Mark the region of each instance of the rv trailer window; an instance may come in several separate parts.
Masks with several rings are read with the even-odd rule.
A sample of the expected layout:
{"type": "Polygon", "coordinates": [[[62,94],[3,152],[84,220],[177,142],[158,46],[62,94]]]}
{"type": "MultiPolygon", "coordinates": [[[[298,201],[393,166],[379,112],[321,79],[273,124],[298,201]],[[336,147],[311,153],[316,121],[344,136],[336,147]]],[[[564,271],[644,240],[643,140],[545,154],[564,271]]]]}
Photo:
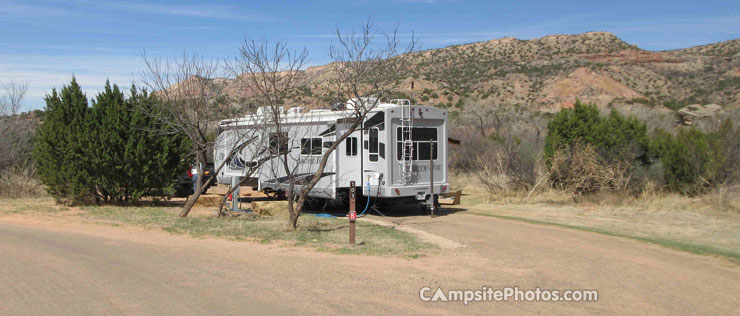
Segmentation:
{"type": "Polygon", "coordinates": [[[322,138],[302,138],[301,141],[301,155],[322,155],[322,138]]]}
{"type": "Polygon", "coordinates": [[[314,155],[321,155],[322,153],[322,138],[312,138],[311,141],[311,154],[314,155]]]}
{"type": "MultiPolygon", "coordinates": [[[[416,142],[419,141],[437,141],[437,128],[417,127],[413,127],[411,130],[412,137],[412,141],[416,142]]],[[[402,135],[402,128],[398,126],[397,131],[397,141],[401,141],[402,135]]]]}
{"type": "MultiPolygon", "coordinates": [[[[429,160],[430,158],[430,143],[428,142],[418,142],[416,143],[417,147],[417,154],[416,155],[418,159],[416,160],[429,160]]],[[[433,150],[432,154],[433,156],[433,160],[437,160],[437,144],[436,142],[432,142],[433,150]]]]}
{"type": "Polygon", "coordinates": [[[282,133],[282,137],[277,133],[269,133],[269,149],[271,154],[276,155],[286,153],[288,152],[288,138],[287,133],[282,133]]]}
{"type": "Polygon", "coordinates": [[[229,163],[229,165],[231,169],[240,170],[244,168],[245,166],[245,162],[238,154],[234,156],[229,163]]]}
{"type": "Polygon", "coordinates": [[[346,154],[348,156],[356,156],[357,154],[357,144],[358,140],[357,137],[348,137],[345,142],[346,154]]]}
{"type": "Polygon", "coordinates": [[[378,128],[371,128],[369,131],[369,161],[373,162],[377,162],[378,160],[379,154],[378,156],[379,145],[378,132],[379,132],[378,128]]]}
{"type": "MultiPolygon", "coordinates": [[[[408,160],[430,160],[430,141],[432,141],[433,151],[431,151],[431,159],[436,160],[438,159],[438,141],[437,128],[417,127],[413,127],[411,130],[412,152],[411,157],[404,158],[408,160]]],[[[402,152],[403,148],[402,135],[402,127],[397,127],[397,141],[396,152],[397,160],[402,160],[402,152]]]]}

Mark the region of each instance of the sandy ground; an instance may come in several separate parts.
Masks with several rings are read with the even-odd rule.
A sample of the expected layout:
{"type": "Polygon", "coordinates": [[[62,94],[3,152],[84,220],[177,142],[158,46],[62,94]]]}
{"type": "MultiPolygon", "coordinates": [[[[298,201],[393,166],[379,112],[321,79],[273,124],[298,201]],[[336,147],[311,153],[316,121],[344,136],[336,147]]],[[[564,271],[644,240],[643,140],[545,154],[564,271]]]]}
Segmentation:
{"type": "Polygon", "coordinates": [[[478,216],[458,212],[435,218],[417,216],[373,218],[433,234],[462,246],[442,249],[425,257],[415,259],[328,254],[309,249],[212,239],[197,239],[135,228],[80,224],[56,217],[34,218],[19,214],[0,214],[0,315],[141,315],[350,314],[442,315],[455,314],[668,315],[734,315],[740,308],[740,267],[721,258],[688,254],[630,240],[591,233],[478,216]],[[600,301],[587,303],[506,302],[463,303],[421,302],[418,296],[420,288],[477,289],[484,285],[494,287],[517,286],[523,289],[597,289],[600,301]]]}

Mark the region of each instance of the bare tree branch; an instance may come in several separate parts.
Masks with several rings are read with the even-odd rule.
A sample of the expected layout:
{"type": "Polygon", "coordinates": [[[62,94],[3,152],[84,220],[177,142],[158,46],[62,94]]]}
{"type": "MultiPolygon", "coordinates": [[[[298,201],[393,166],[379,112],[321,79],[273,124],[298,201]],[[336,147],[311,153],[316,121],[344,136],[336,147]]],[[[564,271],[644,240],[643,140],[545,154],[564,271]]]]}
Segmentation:
{"type": "MultiPolygon", "coordinates": [[[[184,52],[181,57],[171,59],[149,58],[144,51],[142,57],[146,66],[145,70],[140,73],[141,82],[156,95],[161,105],[153,110],[140,109],[147,115],[159,121],[164,126],[160,132],[183,135],[189,139],[192,145],[191,155],[195,157],[197,172],[201,176],[208,163],[208,150],[214,146],[215,122],[221,112],[221,101],[224,94],[223,83],[218,81],[224,75],[218,61],[207,60],[201,56],[184,52]]],[[[190,197],[180,213],[182,217],[187,216],[191,208],[213,179],[213,176],[204,184],[204,177],[198,177],[194,194],[190,197]]],[[[216,173],[224,166],[222,164],[216,167],[216,173]]]]}
{"type": "MultiPolygon", "coordinates": [[[[253,93],[264,112],[260,113],[262,119],[267,120],[256,125],[262,126],[262,139],[269,139],[274,136],[278,144],[276,151],[269,153],[279,161],[279,169],[269,170],[277,180],[279,174],[286,174],[288,178],[288,183],[286,195],[289,201],[296,200],[295,188],[296,182],[295,172],[300,164],[300,156],[291,155],[291,150],[282,150],[283,144],[290,146],[290,126],[284,124],[284,114],[283,107],[289,91],[295,87],[296,81],[306,64],[308,53],[306,49],[298,50],[289,50],[286,43],[278,42],[272,45],[263,40],[257,41],[246,38],[240,50],[240,56],[227,63],[227,68],[243,88],[253,93]]],[[[288,203],[291,222],[297,221],[300,210],[296,212],[293,203],[288,203]]]]}
{"type": "Polygon", "coordinates": [[[15,115],[19,113],[22,107],[23,101],[28,91],[29,87],[29,83],[26,81],[22,82],[18,82],[13,79],[12,78],[9,82],[3,85],[3,89],[5,94],[0,102],[0,115],[8,114],[15,115]]]}

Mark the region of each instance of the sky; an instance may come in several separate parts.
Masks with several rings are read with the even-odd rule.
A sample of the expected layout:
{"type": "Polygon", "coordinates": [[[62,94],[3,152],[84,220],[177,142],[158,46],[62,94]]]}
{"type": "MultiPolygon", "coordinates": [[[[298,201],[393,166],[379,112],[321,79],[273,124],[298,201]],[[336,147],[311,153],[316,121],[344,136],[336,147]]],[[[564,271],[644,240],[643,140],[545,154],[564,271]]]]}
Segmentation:
{"type": "Polygon", "coordinates": [[[370,16],[378,32],[391,32],[396,25],[403,40],[408,40],[413,31],[421,50],[506,37],[529,39],[555,34],[572,34],[590,31],[610,31],[627,42],[649,50],[676,49],[740,38],[740,1],[627,0],[615,1],[527,1],[406,0],[374,1],[353,0],[335,1],[208,1],[186,0],[178,1],[108,0],[28,1],[0,0],[0,84],[13,80],[29,83],[30,88],[22,111],[44,108],[43,98],[55,87],[59,89],[75,76],[89,98],[93,98],[107,80],[122,86],[128,86],[139,79],[144,66],[141,52],[153,57],[175,57],[185,51],[218,60],[236,57],[245,38],[286,42],[292,49],[308,48],[310,65],[320,65],[329,62],[328,51],[337,29],[346,32],[357,30],[370,16]]]}

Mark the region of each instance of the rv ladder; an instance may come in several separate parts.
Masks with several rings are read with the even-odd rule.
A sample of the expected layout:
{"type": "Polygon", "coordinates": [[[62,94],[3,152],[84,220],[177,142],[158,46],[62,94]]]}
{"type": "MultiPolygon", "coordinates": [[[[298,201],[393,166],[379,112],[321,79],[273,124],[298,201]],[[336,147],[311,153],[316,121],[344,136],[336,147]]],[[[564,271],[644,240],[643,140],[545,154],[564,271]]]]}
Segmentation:
{"type": "Polygon", "coordinates": [[[401,106],[401,119],[400,123],[401,133],[401,139],[397,140],[402,143],[401,150],[401,158],[400,162],[401,166],[401,182],[410,184],[413,170],[413,152],[414,150],[412,134],[413,120],[413,109],[409,100],[401,99],[397,99],[390,102],[401,106]]]}

